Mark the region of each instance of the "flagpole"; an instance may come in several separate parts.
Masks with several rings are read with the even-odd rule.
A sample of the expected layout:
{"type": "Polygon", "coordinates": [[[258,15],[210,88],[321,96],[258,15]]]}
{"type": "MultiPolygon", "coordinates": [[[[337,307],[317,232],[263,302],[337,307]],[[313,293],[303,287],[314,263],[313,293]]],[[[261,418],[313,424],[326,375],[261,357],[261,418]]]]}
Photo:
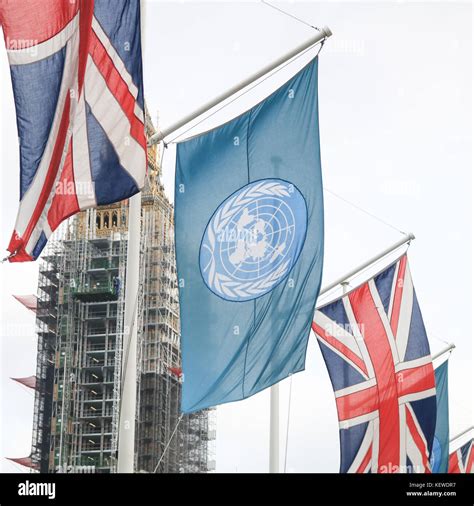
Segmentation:
{"type": "Polygon", "coordinates": [[[470,427],[458,434],[452,438],[450,439],[450,443],[451,443],[455,441],[471,431],[473,431],[474,430],[474,426],[472,426],[470,427]]]}
{"type": "Polygon", "coordinates": [[[154,134],[148,141],[149,146],[156,144],[185,125],[211,109],[263,76],[275,69],[303,51],[332,35],[331,31],[326,25],[316,35],[263,68],[221,94],[217,97],[200,107],[165,129],[154,134]]]}
{"type": "Polygon", "coordinates": [[[456,347],[454,343],[451,343],[444,349],[439,352],[433,356],[432,355],[432,360],[433,362],[440,357],[448,352],[452,351],[455,347],[456,347]]]}
{"type": "Polygon", "coordinates": [[[415,239],[414,233],[408,233],[401,239],[396,242],[392,245],[373,257],[366,261],[356,268],[353,269],[333,282],[323,288],[319,293],[319,297],[328,292],[332,289],[339,285],[346,283],[350,278],[358,273],[363,269],[369,266],[374,263],[403,245],[410,242],[415,239]]]}
{"type": "MultiPolygon", "coordinates": [[[[122,345],[122,362],[121,393],[118,435],[118,450],[117,473],[133,473],[135,458],[135,425],[137,394],[137,312],[138,305],[141,223],[141,191],[129,199],[128,220],[128,235],[126,273],[124,318],[124,327],[122,345]]],[[[140,21],[142,44],[142,53],[144,49],[144,34],[145,0],[140,0],[140,21]]]]}
{"type": "Polygon", "coordinates": [[[277,383],[271,386],[270,391],[270,438],[269,461],[269,473],[279,473],[279,384],[277,383]]]}

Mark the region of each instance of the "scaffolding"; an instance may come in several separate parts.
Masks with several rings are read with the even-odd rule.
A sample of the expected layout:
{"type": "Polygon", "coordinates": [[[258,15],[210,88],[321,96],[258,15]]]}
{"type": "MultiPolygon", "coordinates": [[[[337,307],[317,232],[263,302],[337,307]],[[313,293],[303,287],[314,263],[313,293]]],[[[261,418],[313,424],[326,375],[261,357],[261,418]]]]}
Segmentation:
{"type": "MultiPolygon", "coordinates": [[[[60,239],[50,242],[40,264],[37,312],[38,350],[33,432],[32,461],[41,472],[81,472],[86,467],[100,473],[116,472],[122,367],[122,345],[124,329],[124,300],[126,276],[128,201],[82,212],[69,221],[60,239]]],[[[178,293],[174,250],[173,207],[167,199],[159,177],[156,146],[149,153],[149,173],[146,187],[142,194],[142,226],[140,250],[140,287],[138,297],[138,355],[135,471],[140,472],[207,472],[216,467],[212,457],[215,429],[212,425],[213,413],[207,410],[180,418],[181,368],[178,293]]],[[[154,131],[148,116],[147,133],[151,135],[154,131]]]]}

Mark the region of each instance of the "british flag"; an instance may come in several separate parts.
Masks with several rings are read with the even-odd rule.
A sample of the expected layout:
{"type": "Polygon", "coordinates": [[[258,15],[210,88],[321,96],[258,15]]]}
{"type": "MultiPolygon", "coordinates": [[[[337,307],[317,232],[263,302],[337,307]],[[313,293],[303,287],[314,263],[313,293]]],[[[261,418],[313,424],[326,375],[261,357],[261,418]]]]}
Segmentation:
{"type": "Polygon", "coordinates": [[[449,455],[448,473],[461,474],[459,473],[474,474],[474,448],[473,450],[474,439],[472,439],[449,455]]]}
{"type": "Polygon", "coordinates": [[[413,286],[406,255],[371,280],[350,291],[341,298],[317,309],[312,327],[318,340],[335,392],[340,431],[341,458],[340,473],[430,473],[430,457],[436,422],[436,400],[435,381],[430,350],[421,314],[413,286]]]}
{"type": "Polygon", "coordinates": [[[146,174],[146,140],[145,136],[139,0],[1,0],[0,15],[10,65],[20,143],[20,203],[14,231],[8,248],[11,261],[26,261],[36,259],[52,233],[64,219],[82,210],[126,199],[141,190],[146,174]]]}

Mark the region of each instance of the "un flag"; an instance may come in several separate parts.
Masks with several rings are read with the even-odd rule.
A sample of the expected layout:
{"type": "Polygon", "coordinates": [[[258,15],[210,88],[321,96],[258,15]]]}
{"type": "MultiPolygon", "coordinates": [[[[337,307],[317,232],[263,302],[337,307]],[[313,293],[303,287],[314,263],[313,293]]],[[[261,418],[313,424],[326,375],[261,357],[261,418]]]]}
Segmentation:
{"type": "Polygon", "coordinates": [[[323,207],[318,118],[317,82],[317,57],[265,100],[238,117],[210,131],[178,144],[177,149],[175,197],[175,224],[177,267],[180,301],[183,378],[182,412],[191,412],[219,404],[246,398],[304,368],[307,344],[315,304],[320,288],[323,258],[323,207]]]}

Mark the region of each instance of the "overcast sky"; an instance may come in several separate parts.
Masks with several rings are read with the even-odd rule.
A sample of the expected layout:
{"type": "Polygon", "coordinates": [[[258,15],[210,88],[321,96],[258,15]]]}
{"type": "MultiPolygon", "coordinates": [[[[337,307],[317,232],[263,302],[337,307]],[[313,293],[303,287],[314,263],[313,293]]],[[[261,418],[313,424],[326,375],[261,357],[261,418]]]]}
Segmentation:
{"type": "MultiPolygon", "coordinates": [[[[325,254],[323,286],[401,238],[399,230],[417,235],[409,251],[411,270],[433,354],[453,341],[457,347],[450,359],[450,418],[452,435],[472,425],[473,372],[472,323],[472,180],[471,137],[472,133],[471,58],[472,15],[470,2],[293,2],[273,2],[315,26],[328,25],[334,34],[321,52],[319,82],[320,120],[323,179],[325,187],[325,254]],[[332,191],[396,227],[391,228],[337,198],[332,191]]],[[[315,34],[314,30],[258,2],[167,2],[152,0],[146,7],[145,95],[151,115],[164,128],[315,34]]],[[[33,406],[33,393],[8,379],[35,374],[36,339],[34,333],[34,315],[12,299],[12,294],[36,293],[37,264],[4,264],[0,266],[0,456],[22,457],[30,453],[33,406]]],[[[286,469],[291,472],[337,472],[339,467],[338,425],[332,389],[315,338],[311,335],[305,371],[294,376],[286,469]]],[[[267,472],[268,463],[269,394],[268,390],[247,400],[217,408],[217,470],[224,472],[267,472]]],[[[0,186],[0,250],[5,251],[14,225],[19,191],[18,147],[12,93],[5,50],[0,51],[0,186]]],[[[302,58],[186,135],[192,135],[232,118],[265,96],[304,65],[308,58],[302,58]]],[[[286,441],[289,383],[287,379],[280,387],[282,464],[286,441]]],[[[164,182],[168,194],[172,199],[174,160],[174,145],[169,146],[164,159],[164,182]]],[[[1,457],[0,472],[23,471],[1,457]]]]}

